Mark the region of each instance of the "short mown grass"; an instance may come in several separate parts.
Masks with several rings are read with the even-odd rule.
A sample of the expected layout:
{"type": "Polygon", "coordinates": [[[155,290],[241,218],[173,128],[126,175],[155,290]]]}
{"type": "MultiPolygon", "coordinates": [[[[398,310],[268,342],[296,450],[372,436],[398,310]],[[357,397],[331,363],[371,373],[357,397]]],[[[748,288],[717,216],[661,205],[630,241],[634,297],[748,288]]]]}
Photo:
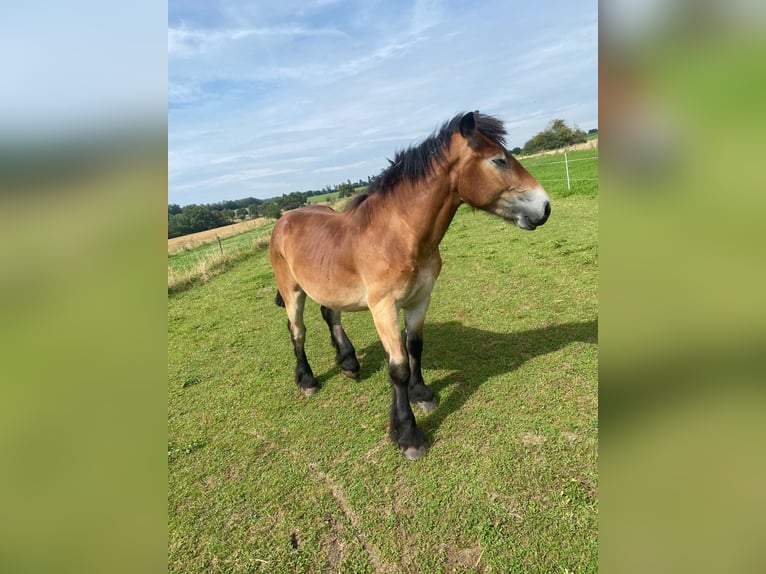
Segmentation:
{"type": "Polygon", "coordinates": [[[545,188],[551,196],[561,198],[573,195],[581,195],[589,197],[596,197],[598,193],[598,150],[580,150],[567,152],[566,162],[563,154],[535,157],[521,161],[524,166],[545,188]],[[570,182],[568,188],[567,183],[566,168],[568,164],[570,182]]]}
{"type": "Polygon", "coordinates": [[[307,354],[322,387],[316,396],[304,399],[293,382],[294,359],[283,310],[274,305],[275,286],[266,250],[258,251],[204,284],[168,295],[168,439],[169,571],[180,572],[597,572],[597,202],[591,193],[562,196],[551,190],[553,212],[549,223],[530,234],[480,212],[461,207],[441,246],[444,267],[434,290],[425,331],[424,376],[442,400],[435,412],[415,414],[432,447],[425,458],[407,462],[385,436],[390,392],[384,354],[369,313],[344,314],[344,326],[357,349],[362,367],[360,381],[345,379],[334,364],[329,335],[315,303],[306,304],[307,354]]]}

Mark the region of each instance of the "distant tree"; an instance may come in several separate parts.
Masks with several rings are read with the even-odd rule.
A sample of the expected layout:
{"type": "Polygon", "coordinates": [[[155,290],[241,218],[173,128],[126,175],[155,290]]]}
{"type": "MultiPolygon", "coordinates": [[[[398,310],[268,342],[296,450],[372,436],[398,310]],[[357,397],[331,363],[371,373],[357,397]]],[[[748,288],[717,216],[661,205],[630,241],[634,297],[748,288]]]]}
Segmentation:
{"type": "Polygon", "coordinates": [[[295,209],[302,206],[306,203],[307,194],[300,192],[293,192],[289,194],[285,194],[280,197],[273,200],[282,211],[295,209]]]}
{"type": "Polygon", "coordinates": [[[169,204],[168,207],[168,215],[173,215],[180,214],[182,211],[181,207],[177,204],[169,204]]]}
{"type": "Polygon", "coordinates": [[[281,214],[281,210],[277,203],[273,201],[265,202],[261,207],[261,212],[262,216],[267,218],[278,219],[281,214]]]}
{"type": "Polygon", "coordinates": [[[517,146],[512,149],[511,152],[512,155],[517,155],[521,154],[522,150],[522,148],[517,146]]]}
{"type": "Polygon", "coordinates": [[[598,133],[598,129],[596,128],[592,128],[586,133],[589,135],[596,134],[598,133]]]}
{"type": "Polygon", "coordinates": [[[223,225],[228,225],[233,223],[236,215],[234,210],[227,208],[220,211],[220,217],[223,225]]]}
{"type": "Polygon", "coordinates": [[[242,199],[236,200],[237,206],[239,208],[247,208],[251,205],[261,203],[261,201],[255,198],[251,197],[247,197],[242,199]]]}
{"type": "MultiPolygon", "coordinates": [[[[216,216],[205,206],[193,204],[184,207],[180,216],[188,222],[188,226],[185,234],[190,233],[194,233],[217,227],[219,222],[216,216]]],[[[178,214],[173,217],[179,217],[178,214]]]]}
{"type": "Polygon", "coordinates": [[[344,183],[339,184],[338,189],[340,199],[341,198],[354,196],[355,192],[355,188],[354,183],[353,185],[349,179],[344,183]]]}
{"type": "Polygon", "coordinates": [[[236,217],[242,220],[245,220],[248,214],[248,209],[244,208],[240,208],[236,210],[236,217]]]}
{"type": "Polygon", "coordinates": [[[251,218],[254,218],[259,216],[259,204],[254,203],[247,206],[247,210],[251,218]]]}
{"type": "Polygon", "coordinates": [[[548,125],[544,131],[538,133],[525,143],[523,149],[523,154],[530,154],[545,150],[549,150],[556,149],[577,143],[581,143],[586,141],[586,135],[584,131],[575,127],[574,129],[567,126],[565,121],[561,119],[554,119],[548,125]]]}
{"type": "Polygon", "coordinates": [[[191,233],[188,219],[182,212],[177,214],[169,215],[168,220],[168,239],[177,237],[191,233]]]}

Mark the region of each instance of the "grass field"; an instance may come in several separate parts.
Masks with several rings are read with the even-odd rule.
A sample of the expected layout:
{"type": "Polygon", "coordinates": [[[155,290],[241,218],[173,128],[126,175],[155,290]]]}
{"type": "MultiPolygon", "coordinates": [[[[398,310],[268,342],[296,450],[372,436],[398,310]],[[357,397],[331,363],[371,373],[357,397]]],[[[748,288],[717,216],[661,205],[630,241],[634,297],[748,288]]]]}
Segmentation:
{"type": "Polygon", "coordinates": [[[270,234],[274,224],[273,219],[249,231],[223,239],[220,246],[215,240],[188,250],[182,250],[168,256],[168,292],[172,293],[190,288],[224,272],[241,261],[250,257],[257,251],[265,250],[268,245],[270,234]]]}
{"type": "MultiPolygon", "coordinates": [[[[207,259],[211,255],[219,252],[219,244],[214,240],[189,250],[180,251],[168,256],[168,266],[171,271],[180,272],[192,268],[201,261],[207,259]]],[[[249,231],[221,239],[221,246],[225,253],[238,253],[251,247],[254,240],[269,237],[273,228],[274,219],[249,231]]]]}
{"type": "Polygon", "coordinates": [[[217,236],[222,239],[241,234],[264,225],[268,225],[271,221],[266,218],[258,218],[225,226],[169,239],[168,240],[168,256],[173,255],[179,252],[192,250],[202,245],[215,242],[217,236]]]}
{"type": "MultiPolygon", "coordinates": [[[[345,329],[356,346],[362,367],[360,381],[349,381],[335,368],[328,335],[316,304],[307,304],[307,354],[323,389],[311,399],[303,398],[292,381],[294,361],[283,309],[274,306],[274,283],[266,251],[259,251],[208,282],[168,297],[168,445],[169,571],[180,572],[597,572],[597,180],[571,193],[548,184],[554,210],[547,225],[529,234],[485,214],[461,207],[442,244],[444,267],[434,292],[425,332],[424,376],[442,400],[435,412],[415,414],[432,447],[419,462],[407,462],[385,436],[390,393],[384,353],[368,313],[344,314],[345,329]]],[[[548,156],[529,169],[541,178],[558,168],[548,156]]],[[[583,179],[597,176],[597,161],[583,161],[583,179]]]]}
{"type": "Polygon", "coordinates": [[[568,152],[566,160],[568,164],[570,184],[568,189],[564,155],[560,154],[529,158],[521,162],[530,173],[537,178],[553,198],[563,198],[572,195],[580,195],[588,197],[596,197],[598,193],[598,150],[582,150],[568,152]]]}
{"type": "Polygon", "coordinates": [[[338,198],[339,192],[335,191],[324,194],[313,196],[308,197],[307,201],[309,204],[324,203],[336,200],[338,198]]]}

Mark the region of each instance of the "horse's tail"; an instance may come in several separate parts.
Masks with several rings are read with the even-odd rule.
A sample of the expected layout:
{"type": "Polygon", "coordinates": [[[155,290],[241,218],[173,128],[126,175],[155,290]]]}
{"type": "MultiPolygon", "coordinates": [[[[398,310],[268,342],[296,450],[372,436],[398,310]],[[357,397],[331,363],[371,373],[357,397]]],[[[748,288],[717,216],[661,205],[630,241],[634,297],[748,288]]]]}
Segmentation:
{"type": "Polygon", "coordinates": [[[280,293],[277,289],[277,291],[275,299],[275,304],[280,307],[285,308],[285,303],[283,298],[280,293]]]}

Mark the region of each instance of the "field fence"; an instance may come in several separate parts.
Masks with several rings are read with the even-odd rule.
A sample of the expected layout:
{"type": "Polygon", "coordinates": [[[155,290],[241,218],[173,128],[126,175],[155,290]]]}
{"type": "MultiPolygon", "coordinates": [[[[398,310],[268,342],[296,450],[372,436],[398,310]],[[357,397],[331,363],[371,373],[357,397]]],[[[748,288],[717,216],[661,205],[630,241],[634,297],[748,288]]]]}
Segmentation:
{"type": "Polygon", "coordinates": [[[562,160],[543,162],[528,163],[524,162],[524,167],[528,169],[557,164],[563,164],[562,174],[566,177],[558,178],[536,178],[539,182],[554,181],[567,181],[567,190],[571,190],[571,182],[588,181],[595,181],[599,179],[597,177],[587,178],[570,178],[569,164],[571,163],[583,161],[598,161],[598,154],[589,157],[569,159],[567,152],[563,152],[564,159],[562,160]]]}

